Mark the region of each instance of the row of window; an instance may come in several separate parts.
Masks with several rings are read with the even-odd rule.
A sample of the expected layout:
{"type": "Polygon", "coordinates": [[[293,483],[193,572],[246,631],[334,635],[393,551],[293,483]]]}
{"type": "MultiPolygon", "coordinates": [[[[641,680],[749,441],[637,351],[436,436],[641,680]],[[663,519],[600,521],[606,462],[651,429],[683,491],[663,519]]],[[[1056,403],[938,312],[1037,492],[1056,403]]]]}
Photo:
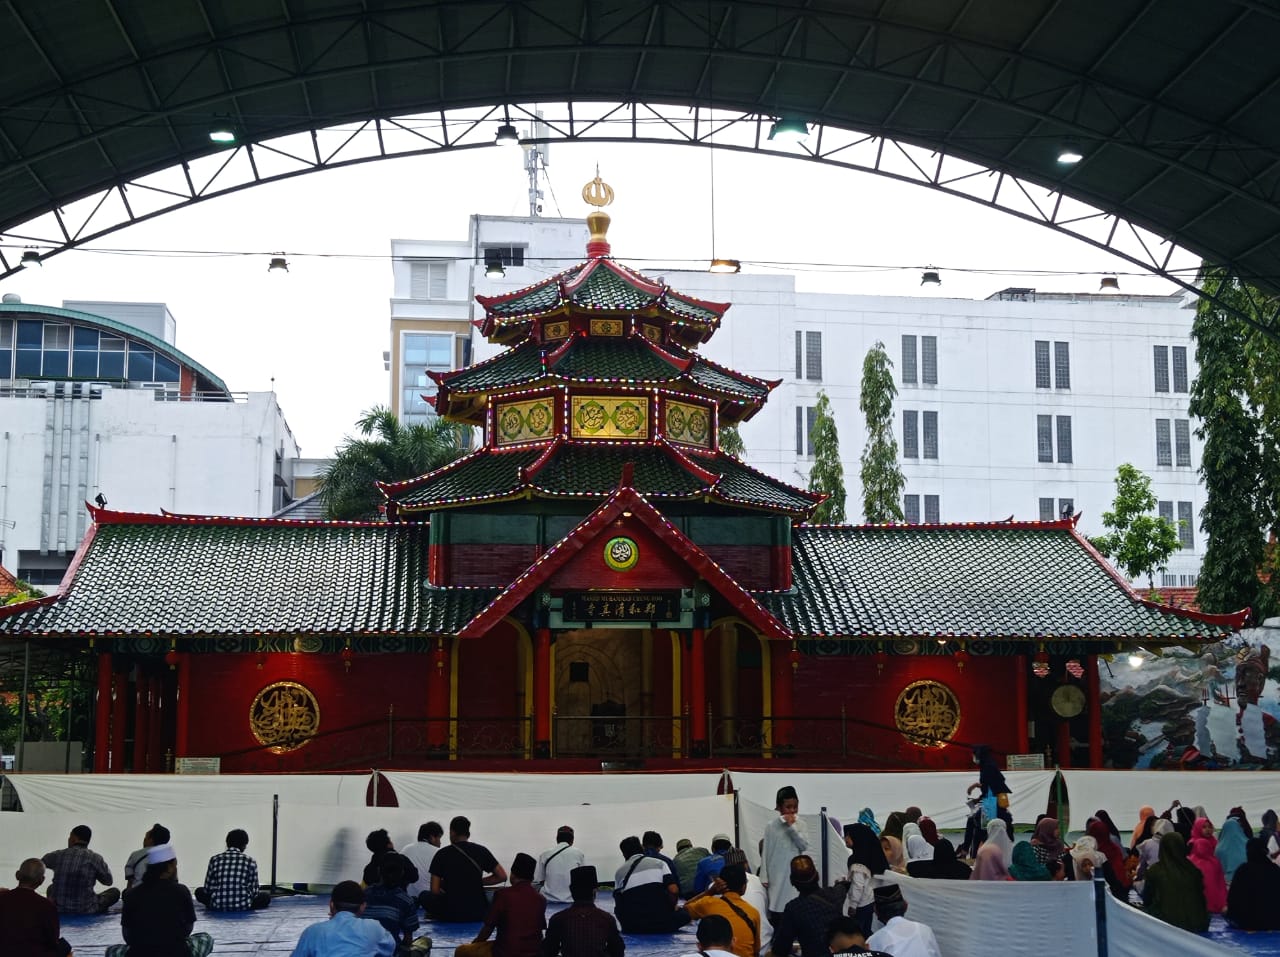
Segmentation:
{"type": "Polygon", "coordinates": [[[903,410],[903,431],[902,452],[904,458],[938,459],[938,411],[929,411],[903,410]],[[920,441],[923,432],[923,442],[920,441]]]}
{"type": "Polygon", "coordinates": [[[901,372],[901,380],[903,384],[917,384],[936,385],[938,381],[937,350],[937,336],[918,336],[911,334],[904,334],[901,338],[902,353],[901,372]],[[919,351],[917,354],[917,339],[919,344],[919,351]]]}
{"type": "Polygon", "coordinates": [[[1192,465],[1191,455],[1190,424],[1188,419],[1175,419],[1157,418],[1155,422],[1156,438],[1156,466],[1161,467],[1188,467],[1192,465]]]}
{"type": "Polygon", "coordinates": [[[1037,415],[1037,458],[1039,462],[1073,463],[1072,432],[1072,416],[1064,415],[1055,416],[1047,415],[1037,415]],[[1056,437],[1056,460],[1055,457],[1055,435],[1056,437]]]}
{"type": "Polygon", "coordinates": [[[904,520],[910,524],[918,524],[922,522],[921,502],[923,498],[923,522],[929,524],[937,524],[941,523],[940,510],[940,496],[935,494],[906,494],[904,498],[904,520]]]}
{"type": "Polygon", "coordinates": [[[173,359],[123,337],[89,327],[58,322],[0,319],[0,379],[83,378],[148,382],[179,382],[181,368],[173,359]]]}
{"type": "Polygon", "coordinates": [[[795,335],[795,376],[796,380],[822,381],[822,333],[818,331],[804,331],[796,330],[795,335]]]}
{"type": "Polygon", "coordinates": [[[1070,373],[1070,354],[1068,342],[1056,341],[1052,343],[1052,368],[1050,358],[1050,341],[1037,340],[1034,344],[1034,356],[1036,389],[1047,389],[1054,388],[1062,390],[1071,389],[1070,373]]]}
{"type": "Polygon", "coordinates": [[[1180,547],[1184,549],[1194,549],[1194,528],[1195,524],[1193,503],[1188,501],[1158,501],[1158,515],[1176,525],[1178,530],[1180,547]]]}
{"type": "Polygon", "coordinates": [[[1170,371],[1172,366],[1172,392],[1177,393],[1187,393],[1189,385],[1188,377],[1187,350],[1186,346],[1174,346],[1154,345],[1153,349],[1154,353],[1154,391],[1158,393],[1170,393],[1171,378],[1170,371]]]}

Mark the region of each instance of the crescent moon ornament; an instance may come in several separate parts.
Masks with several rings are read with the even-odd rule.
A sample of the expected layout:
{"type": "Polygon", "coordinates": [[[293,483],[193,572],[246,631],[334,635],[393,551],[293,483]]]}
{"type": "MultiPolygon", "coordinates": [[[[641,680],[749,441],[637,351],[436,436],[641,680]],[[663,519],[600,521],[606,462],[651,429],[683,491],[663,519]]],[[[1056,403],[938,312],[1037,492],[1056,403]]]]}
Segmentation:
{"type": "Polygon", "coordinates": [[[584,201],[590,205],[597,207],[603,207],[611,204],[614,199],[614,189],[602,180],[597,172],[595,178],[584,186],[581,194],[584,201]]]}

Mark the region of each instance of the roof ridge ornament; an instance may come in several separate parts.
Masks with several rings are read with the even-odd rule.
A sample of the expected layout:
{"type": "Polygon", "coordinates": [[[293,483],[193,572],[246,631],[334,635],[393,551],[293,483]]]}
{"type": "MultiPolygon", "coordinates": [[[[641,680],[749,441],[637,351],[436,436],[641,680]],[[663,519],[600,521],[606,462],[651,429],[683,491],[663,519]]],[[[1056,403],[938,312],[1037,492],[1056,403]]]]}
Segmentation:
{"type": "Polygon", "coordinates": [[[610,216],[604,212],[602,207],[609,205],[615,200],[614,189],[602,180],[597,166],[595,178],[583,186],[581,194],[584,202],[597,208],[585,217],[590,233],[587,245],[587,255],[592,258],[602,258],[610,255],[610,245],[607,240],[606,234],[611,221],[610,216]]]}

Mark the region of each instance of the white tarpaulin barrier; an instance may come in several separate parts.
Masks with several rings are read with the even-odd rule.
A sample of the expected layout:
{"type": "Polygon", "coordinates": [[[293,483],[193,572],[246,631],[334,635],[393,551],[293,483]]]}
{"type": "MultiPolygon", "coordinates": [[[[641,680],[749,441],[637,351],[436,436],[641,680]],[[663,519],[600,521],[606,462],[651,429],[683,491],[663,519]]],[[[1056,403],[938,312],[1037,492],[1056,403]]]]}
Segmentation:
{"type": "MultiPolygon", "coordinates": [[[[610,881],[623,860],[618,846],[622,839],[652,829],[662,833],[671,853],[679,836],[733,834],[733,797],[712,795],[707,797],[628,803],[535,807],[519,807],[467,810],[473,840],[487,847],[508,871],[515,854],[522,851],[535,856],[554,846],[557,828],[566,824],[575,828],[575,846],[584,852],[588,864],[596,865],[601,881],[610,881]]],[[[345,810],[339,815],[314,806],[294,806],[281,810],[280,880],[329,884],[345,879],[357,879],[369,857],[364,843],[367,832],[384,826],[397,847],[416,839],[418,827],[432,818],[447,827],[450,818],[461,811],[454,805],[431,808],[376,808],[345,810]]]]}
{"type": "Polygon", "coordinates": [[[1146,955],[1159,954],[1163,957],[1228,957],[1236,952],[1204,938],[1172,926],[1144,912],[1123,904],[1107,893],[1106,898],[1106,933],[1109,957],[1146,957],[1146,955]]]}
{"type": "MultiPolygon", "coordinates": [[[[942,829],[963,829],[968,812],[965,802],[967,786],[977,782],[977,770],[962,772],[878,772],[816,773],[731,771],[732,779],[741,796],[766,807],[774,807],[777,790],[786,784],[797,788],[802,813],[816,813],[823,806],[843,823],[854,823],[861,808],[871,807],[881,825],[889,812],[916,805],[942,829]]],[[[1004,772],[1011,791],[1011,812],[1018,823],[1031,823],[1045,811],[1055,771],[1004,772]]]]}
{"type": "Polygon", "coordinates": [[[1280,772],[1251,771],[1229,772],[1119,771],[1063,770],[1071,812],[1071,825],[1074,830],[1081,830],[1086,819],[1099,809],[1107,810],[1119,828],[1132,828],[1140,806],[1151,806],[1160,814],[1176,799],[1188,808],[1203,805],[1214,822],[1219,825],[1232,807],[1241,806],[1256,825],[1265,809],[1280,807],[1280,772]]]}
{"type": "Polygon", "coordinates": [[[26,812],[68,812],[91,813],[191,807],[219,808],[240,805],[265,805],[269,810],[273,795],[279,795],[281,802],[335,806],[365,806],[370,773],[350,775],[231,774],[188,776],[169,774],[7,774],[6,779],[17,793],[26,812]]]}
{"type": "MultiPolygon", "coordinates": [[[[769,823],[777,816],[778,811],[738,796],[738,833],[739,845],[746,853],[753,871],[759,873],[761,861],[759,851],[759,844],[769,823]]],[[[837,820],[828,817],[825,835],[827,853],[826,886],[847,876],[848,849],[844,845],[842,830],[837,829],[837,820]]],[[[809,842],[808,854],[822,874],[822,844],[819,838],[822,825],[821,814],[802,814],[798,815],[804,823],[809,842]]],[[[699,844],[699,837],[681,832],[677,837],[689,837],[699,844]]],[[[772,875],[764,875],[764,879],[773,880],[772,875]]],[[[782,875],[782,879],[788,879],[789,875],[782,875]]],[[[663,836],[670,845],[671,840],[663,836]]],[[[705,846],[710,844],[709,838],[705,846]]]]}
{"type": "MultiPolygon", "coordinates": [[[[563,774],[537,773],[409,772],[383,771],[381,776],[393,786],[399,806],[457,810],[447,815],[488,808],[525,807],[634,802],[715,795],[721,775],[717,772],[651,774],[639,773],[606,774],[602,773],[563,774]]],[[[674,853],[674,839],[666,840],[669,853],[674,853]]]]}

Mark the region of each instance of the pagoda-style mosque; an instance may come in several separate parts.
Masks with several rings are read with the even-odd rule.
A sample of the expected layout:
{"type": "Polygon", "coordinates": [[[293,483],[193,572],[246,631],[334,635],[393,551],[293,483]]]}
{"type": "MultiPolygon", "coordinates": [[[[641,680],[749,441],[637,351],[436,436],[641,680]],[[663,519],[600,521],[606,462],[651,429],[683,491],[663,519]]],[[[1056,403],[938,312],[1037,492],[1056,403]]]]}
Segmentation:
{"type": "Polygon", "coordinates": [[[777,385],[722,367],[697,351],[724,322],[729,305],[689,297],[614,260],[607,237],[609,189],[598,178],[583,191],[593,206],[585,261],[518,292],[481,298],[480,332],[506,349],[493,359],[438,376],[437,413],[484,432],[479,448],[438,471],[384,487],[386,521],[342,522],[126,513],[89,506],[94,521],[56,595],[0,610],[0,639],[97,659],[93,762],[95,771],[165,771],[178,758],[219,758],[222,771],[453,767],[599,768],[602,761],[652,769],[700,765],[908,768],[965,768],[973,744],[986,743],[1002,754],[1043,754],[1064,766],[1103,765],[1098,659],[1125,649],[1218,640],[1240,625],[1244,616],[1210,616],[1145,602],[1078,534],[1073,521],[861,526],[804,524],[821,498],[751,468],[719,448],[719,429],[750,420],[777,385]]]}

